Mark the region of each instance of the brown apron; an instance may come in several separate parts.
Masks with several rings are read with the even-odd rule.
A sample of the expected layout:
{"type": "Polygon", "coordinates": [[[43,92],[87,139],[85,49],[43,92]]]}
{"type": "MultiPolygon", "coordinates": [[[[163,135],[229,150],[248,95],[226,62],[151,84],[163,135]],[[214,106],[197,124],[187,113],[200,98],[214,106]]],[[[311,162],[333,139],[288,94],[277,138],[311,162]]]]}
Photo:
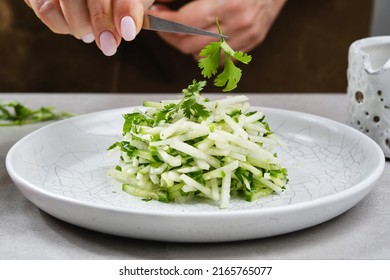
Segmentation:
{"type": "MultiPolygon", "coordinates": [[[[156,34],[150,31],[142,31],[134,42],[122,42],[117,54],[112,57],[105,57],[94,44],[87,45],[69,36],[54,34],[37,19],[34,14],[22,1],[0,0],[0,70],[0,91],[5,92],[149,92],[179,92],[194,79],[201,79],[196,61],[164,43],[156,34]]],[[[243,67],[243,78],[235,92],[346,92],[347,47],[355,40],[369,35],[373,0],[289,0],[286,4],[264,42],[251,52],[253,59],[249,65],[243,67]]],[[[207,92],[221,91],[210,84],[207,92]]],[[[175,8],[179,7],[184,1],[178,1],[175,8]]]]}

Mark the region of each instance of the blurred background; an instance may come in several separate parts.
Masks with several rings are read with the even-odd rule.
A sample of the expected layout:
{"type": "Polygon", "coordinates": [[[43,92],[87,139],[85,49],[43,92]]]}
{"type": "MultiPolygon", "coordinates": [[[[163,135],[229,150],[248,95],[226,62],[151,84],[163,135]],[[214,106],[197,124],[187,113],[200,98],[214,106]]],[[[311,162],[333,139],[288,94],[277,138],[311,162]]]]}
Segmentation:
{"type": "Polygon", "coordinates": [[[373,13],[371,29],[370,30],[371,36],[383,36],[390,35],[390,19],[389,15],[390,7],[390,1],[388,0],[374,0],[374,2],[373,7],[374,5],[373,13]]]}
{"type": "MultiPolygon", "coordinates": [[[[155,33],[144,32],[132,43],[122,43],[117,54],[112,57],[105,57],[94,44],[86,44],[69,36],[54,34],[40,22],[22,0],[0,0],[0,92],[113,92],[118,93],[139,92],[178,92],[195,78],[199,78],[197,65],[193,58],[183,55],[174,49],[164,44],[155,33]]],[[[388,16],[390,0],[289,0],[285,6],[266,39],[259,47],[251,52],[253,59],[250,65],[243,68],[243,78],[237,92],[346,92],[347,47],[354,41],[364,37],[390,34],[390,20],[388,16]]],[[[220,90],[210,87],[206,90],[210,92],[220,90]]]]}

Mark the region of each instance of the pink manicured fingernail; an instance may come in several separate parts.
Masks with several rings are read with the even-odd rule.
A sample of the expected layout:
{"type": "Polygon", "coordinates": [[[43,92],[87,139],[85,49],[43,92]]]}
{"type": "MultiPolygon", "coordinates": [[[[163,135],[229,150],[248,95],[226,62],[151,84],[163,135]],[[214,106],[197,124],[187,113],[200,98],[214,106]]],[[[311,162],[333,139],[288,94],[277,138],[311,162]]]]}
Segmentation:
{"type": "Polygon", "coordinates": [[[126,16],[122,18],[121,23],[121,31],[123,39],[127,41],[133,41],[136,35],[136,29],[134,21],[130,16],[126,16]]]}
{"type": "Polygon", "coordinates": [[[116,41],[115,38],[112,33],[108,31],[105,31],[100,34],[100,44],[102,52],[107,56],[111,56],[115,54],[117,49],[116,41]]]}
{"type": "Polygon", "coordinates": [[[88,43],[90,43],[94,42],[95,39],[93,34],[91,33],[89,34],[88,34],[84,36],[81,38],[83,42],[88,43]]]}

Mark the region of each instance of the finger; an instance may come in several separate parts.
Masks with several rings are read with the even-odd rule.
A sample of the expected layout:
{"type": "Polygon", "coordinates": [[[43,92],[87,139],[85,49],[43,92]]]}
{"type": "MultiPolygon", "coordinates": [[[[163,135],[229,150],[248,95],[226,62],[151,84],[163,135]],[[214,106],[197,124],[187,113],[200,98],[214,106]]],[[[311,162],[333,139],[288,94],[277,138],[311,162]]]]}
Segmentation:
{"type": "Polygon", "coordinates": [[[110,56],[114,55],[116,52],[121,39],[120,36],[116,30],[112,15],[113,11],[111,1],[101,0],[87,0],[87,4],[89,12],[92,29],[94,36],[96,39],[96,43],[105,55],[110,56]]]}
{"type": "Polygon", "coordinates": [[[31,8],[32,8],[31,4],[29,0],[24,0],[25,3],[31,8]]]}
{"type": "Polygon", "coordinates": [[[176,48],[185,54],[198,54],[205,46],[214,41],[218,41],[218,39],[205,36],[191,35],[182,35],[171,33],[159,32],[159,36],[166,42],[172,46],[176,48]]]}
{"type": "Polygon", "coordinates": [[[60,0],[60,4],[66,21],[69,27],[71,33],[77,38],[82,39],[86,42],[92,42],[94,38],[92,31],[88,9],[85,1],[60,0]]]}
{"type": "Polygon", "coordinates": [[[152,5],[148,11],[148,14],[153,14],[153,11],[166,11],[170,9],[166,6],[161,4],[154,4],[153,7],[152,5]]]}
{"type": "Polygon", "coordinates": [[[133,40],[137,34],[138,34],[142,27],[144,11],[144,6],[142,1],[136,0],[116,0],[113,5],[114,13],[113,11],[114,16],[114,20],[116,28],[124,40],[129,41],[133,40]]]}
{"type": "Polygon", "coordinates": [[[60,5],[59,0],[30,0],[25,2],[32,8],[39,19],[54,32],[60,34],[70,34],[70,30],[64,16],[60,5]]]}
{"type": "Polygon", "coordinates": [[[150,11],[154,15],[166,19],[197,27],[203,29],[210,26],[214,24],[215,26],[215,20],[219,15],[219,10],[217,5],[221,1],[200,0],[196,0],[198,1],[193,1],[187,4],[182,7],[177,11],[158,9],[150,11]]]}
{"type": "MultiPolygon", "coordinates": [[[[150,12],[152,14],[159,17],[200,28],[211,32],[218,33],[218,29],[215,22],[216,17],[219,13],[217,8],[216,8],[220,1],[210,1],[199,0],[188,3],[177,11],[175,11],[164,9],[155,9],[150,12]],[[192,12],[196,9],[196,13],[192,12]]],[[[218,39],[202,36],[187,36],[175,34],[158,32],[161,38],[169,44],[175,47],[185,54],[190,54],[197,55],[203,47],[213,41],[217,41],[218,39]]]]}
{"type": "MultiPolygon", "coordinates": [[[[182,52],[186,54],[198,54],[205,46],[214,41],[218,41],[220,39],[207,36],[193,35],[178,34],[174,33],[162,32],[158,32],[159,36],[165,41],[169,44],[180,50],[182,52]]],[[[202,29],[214,33],[218,33],[218,28],[214,20],[211,24],[203,26],[202,29]]]]}

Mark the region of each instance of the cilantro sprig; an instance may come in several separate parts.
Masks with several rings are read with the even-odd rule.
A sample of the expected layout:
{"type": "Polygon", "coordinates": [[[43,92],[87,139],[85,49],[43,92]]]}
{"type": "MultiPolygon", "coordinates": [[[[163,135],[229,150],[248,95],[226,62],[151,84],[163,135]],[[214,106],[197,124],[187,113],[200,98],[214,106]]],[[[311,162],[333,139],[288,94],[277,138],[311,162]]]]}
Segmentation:
{"type": "Polygon", "coordinates": [[[29,108],[17,101],[12,101],[14,102],[0,103],[0,126],[12,126],[28,124],[47,121],[52,120],[57,120],[73,116],[73,114],[65,112],[57,113],[55,112],[53,107],[42,107],[38,109],[34,110],[29,108]]]}
{"type": "Polygon", "coordinates": [[[199,98],[201,92],[207,83],[204,81],[197,82],[194,80],[192,84],[188,86],[188,88],[183,90],[184,97],[180,103],[179,104],[180,108],[183,109],[184,115],[188,118],[194,117],[206,119],[210,114],[210,112],[206,110],[205,106],[197,102],[197,98],[199,98]]]}
{"type": "MultiPolygon", "coordinates": [[[[234,51],[225,40],[226,39],[221,38],[220,41],[211,43],[201,50],[200,55],[202,57],[199,61],[198,65],[201,70],[202,75],[206,78],[210,78],[217,75],[214,81],[214,85],[220,87],[224,87],[223,91],[225,92],[234,90],[241,78],[242,74],[242,70],[234,64],[234,59],[242,63],[247,64],[251,61],[252,57],[249,55],[241,51],[234,51]],[[221,57],[224,56],[225,60],[223,68],[223,71],[218,74],[218,71],[221,64],[221,57]]],[[[216,22],[220,35],[222,33],[217,19],[216,22]]]]}
{"type": "Polygon", "coordinates": [[[182,110],[185,117],[189,119],[205,119],[211,114],[205,107],[205,106],[199,103],[198,100],[201,96],[201,92],[206,85],[206,81],[199,81],[193,80],[192,84],[187,87],[188,88],[181,90],[184,96],[179,103],[175,104],[174,103],[168,104],[163,108],[156,113],[155,120],[155,125],[158,125],[160,122],[171,123],[173,119],[177,116],[179,110],[182,110]]]}

